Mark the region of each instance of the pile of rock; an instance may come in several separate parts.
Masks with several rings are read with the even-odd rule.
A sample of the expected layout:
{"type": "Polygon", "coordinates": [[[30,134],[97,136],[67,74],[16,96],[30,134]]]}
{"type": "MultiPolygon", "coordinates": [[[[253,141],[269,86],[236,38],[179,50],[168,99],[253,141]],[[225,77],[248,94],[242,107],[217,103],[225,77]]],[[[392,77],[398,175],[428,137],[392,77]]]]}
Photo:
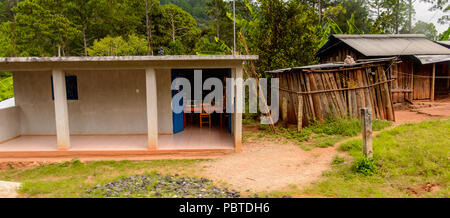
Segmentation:
{"type": "Polygon", "coordinates": [[[101,185],[96,185],[95,187],[87,189],[85,193],[82,197],[99,197],[114,198],[118,197],[131,198],[211,198],[238,198],[241,196],[239,192],[223,187],[218,187],[213,185],[212,181],[204,178],[184,177],[180,177],[177,175],[162,175],[158,173],[147,175],[140,175],[132,176],[113,181],[109,183],[101,185]]]}

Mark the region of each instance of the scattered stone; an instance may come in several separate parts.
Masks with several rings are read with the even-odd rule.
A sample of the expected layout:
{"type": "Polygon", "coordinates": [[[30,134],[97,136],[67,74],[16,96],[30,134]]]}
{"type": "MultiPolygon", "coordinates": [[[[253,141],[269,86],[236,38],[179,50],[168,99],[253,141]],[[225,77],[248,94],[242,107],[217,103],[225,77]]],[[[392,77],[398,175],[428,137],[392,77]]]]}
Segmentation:
{"type": "Polygon", "coordinates": [[[158,173],[156,173],[149,175],[140,175],[132,176],[113,181],[109,183],[101,185],[99,184],[86,190],[82,197],[94,198],[99,197],[114,198],[118,197],[131,198],[240,198],[241,194],[234,190],[230,190],[225,187],[217,187],[213,185],[212,181],[204,178],[186,177],[181,177],[170,175],[162,175],[158,173]]]}

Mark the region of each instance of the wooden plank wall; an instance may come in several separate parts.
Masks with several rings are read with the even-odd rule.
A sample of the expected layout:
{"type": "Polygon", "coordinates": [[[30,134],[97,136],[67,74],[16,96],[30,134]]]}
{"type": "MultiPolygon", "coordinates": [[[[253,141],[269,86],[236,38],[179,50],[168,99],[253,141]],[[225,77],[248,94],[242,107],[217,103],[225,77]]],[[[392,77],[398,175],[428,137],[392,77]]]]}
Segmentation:
{"type": "Polygon", "coordinates": [[[414,72],[414,93],[413,100],[430,100],[431,98],[431,86],[432,68],[432,64],[426,65],[422,65],[418,64],[416,65],[415,66],[416,70],[414,72]]]}
{"type": "Polygon", "coordinates": [[[392,78],[396,80],[392,82],[392,98],[394,103],[412,102],[413,98],[413,85],[414,81],[412,79],[412,75],[415,69],[414,62],[410,60],[404,60],[400,63],[394,64],[392,66],[392,78]]]}
{"type": "Polygon", "coordinates": [[[344,61],[348,55],[353,57],[355,61],[356,60],[360,59],[364,59],[364,56],[362,55],[358,52],[346,45],[341,45],[337,46],[320,57],[321,63],[329,63],[340,62],[344,62],[344,61]]]}
{"type": "Polygon", "coordinates": [[[389,68],[389,64],[383,64],[373,65],[344,69],[322,70],[307,71],[303,70],[293,70],[288,72],[276,74],[276,77],[280,79],[280,102],[287,101],[287,122],[292,123],[297,123],[298,111],[298,95],[302,96],[303,100],[302,119],[302,125],[308,125],[315,120],[322,121],[328,118],[339,117],[360,117],[360,108],[367,107],[372,109],[374,119],[395,120],[395,116],[393,106],[390,81],[392,81],[390,70],[384,71],[389,68]]]}
{"type": "Polygon", "coordinates": [[[442,63],[436,64],[436,89],[435,94],[439,96],[448,95],[450,95],[450,62],[446,62],[448,63],[442,63]]]}

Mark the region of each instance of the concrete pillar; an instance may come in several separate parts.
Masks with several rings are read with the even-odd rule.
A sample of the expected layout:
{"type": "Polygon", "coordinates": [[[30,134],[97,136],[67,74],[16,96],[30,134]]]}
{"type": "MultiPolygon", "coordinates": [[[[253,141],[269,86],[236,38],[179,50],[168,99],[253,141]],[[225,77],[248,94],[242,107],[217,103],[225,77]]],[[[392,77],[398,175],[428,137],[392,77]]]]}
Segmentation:
{"type": "Polygon", "coordinates": [[[237,152],[241,152],[242,150],[242,119],[244,102],[243,83],[243,70],[242,66],[237,66],[233,71],[233,75],[236,80],[235,93],[235,106],[236,104],[235,110],[233,126],[234,134],[234,139],[235,151],[237,152]],[[241,79],[241,81],[238,80],[241,79]]]}
{"type": "Polygon", "coordinates": [[[66,86],[65,73],[61,70],[53,70],[52,74],[53,78],[53,82],[54,100],[55,110],[56,130],[58,150],[68,150],[70,147],[70,138],[69,121],[67,99],[66,86]]]}
{"type": "Polygon", "coordinates": [[[157,90],[156,73],[154,68],[146,68],[146,91],[147,111],[148,133],[148,150],[156,150],[158,146],[158,124],[157,101],[157,90]]]}

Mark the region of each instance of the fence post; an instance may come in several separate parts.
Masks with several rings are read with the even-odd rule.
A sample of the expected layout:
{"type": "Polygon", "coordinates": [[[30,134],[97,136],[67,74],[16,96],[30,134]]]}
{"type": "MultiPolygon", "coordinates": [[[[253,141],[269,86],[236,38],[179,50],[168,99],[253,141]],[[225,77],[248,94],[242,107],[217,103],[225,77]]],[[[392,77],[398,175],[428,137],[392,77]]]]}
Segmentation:
{"type": "Polygon", "coordinates": [[[297,120],[298,124],[297,122],[297,131],[300,132],[302,131],[303,112],[303,95],[299,94],[301,95],[298,95],[298,111],[297,115],[298,115],[297,120]]]}
{"type": "Polygon", "coordinates": [[[288,120],[288,103],[286,98],[284,96],[282,99],[282,120],[283,122],[287,122],[288,120]]]}
{"type": "Polygon", "coordinates": [[[372,133],[372,112],[370,108],[361,108],[362,129],[362,149],[363,153],[366,157],[371,158],[373,157],[372,133]]]}

